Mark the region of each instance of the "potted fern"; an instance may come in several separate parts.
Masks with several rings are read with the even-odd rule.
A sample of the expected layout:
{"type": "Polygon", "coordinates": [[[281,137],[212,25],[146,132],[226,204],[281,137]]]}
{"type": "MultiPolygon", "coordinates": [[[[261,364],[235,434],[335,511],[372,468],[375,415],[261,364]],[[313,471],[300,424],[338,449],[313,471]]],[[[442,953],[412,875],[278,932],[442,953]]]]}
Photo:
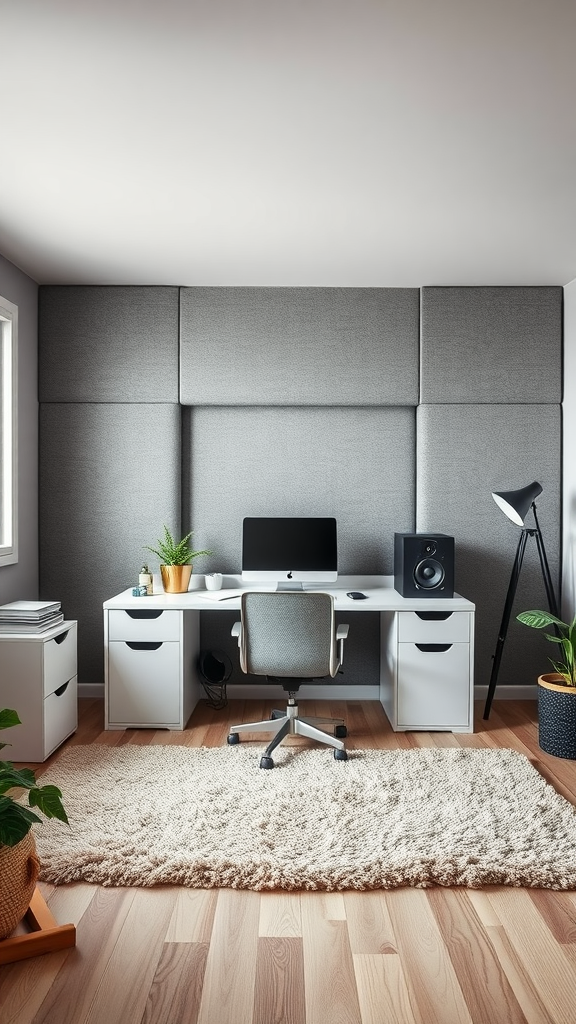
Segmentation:
{"type": "MultiPolygon", "coordinates": [[[[42,821],[32,808],[36,808],[47,818],[54,817],[66,823],[68,819],[61,800],[61,791],[53,785],[37,786],[34,772],[27,768],[16,768],[12,762],[0,760],[0,940],[11,934],[28,909],[35,887],[40,867],[31,826],[42,821]],[[28,807],[9,794],[11,790],[28,790],[28,807]]],[[[4,708],[0,713],[0,731],[21,724],[17,712],[4,708]]],[[[10,744],[0,743],[0,749],[10,744]]]]}
{"type": "Polygon", "coordinates": [[[558,657],[549,659],[554,671],[538,676],[538,699],[539,745],[545,751],[559,757],[576,759],[576,617],[569,623],[564,622],[551,613],[543,610],[531,610],[520,613],[517,618],[520,622],[534,628],[541,629],[552,628],[554,632],[545,632],[545,638],[558,647],[558,657]]]}
{"type": "Polygon", "coordinates": [[[191,532],[178,541],[176,541],[166,525],[164,525],[164,537],[157,541],[157,548],[146,546],[146,549],[155,554],[160,560],[160,569],[164,590],[168,593],[183,593],[188,590],[190,579],[193,569],[193,562],[196,557],[211,555],[212,551],[204,550],[194,550],[190,544],[191,532]]]}

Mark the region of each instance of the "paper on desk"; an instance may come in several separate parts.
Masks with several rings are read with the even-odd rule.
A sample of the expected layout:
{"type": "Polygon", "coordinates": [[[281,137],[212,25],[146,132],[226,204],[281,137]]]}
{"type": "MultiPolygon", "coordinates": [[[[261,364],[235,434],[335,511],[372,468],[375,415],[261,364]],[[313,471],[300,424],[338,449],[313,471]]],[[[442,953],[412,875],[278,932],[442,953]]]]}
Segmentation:
{"type": "Polygon", "coordinates": [[[222,589],[218,591],[208,591],[196,592],[194,596],[196,597],[203,598],[210,602],[217,602],[225,600],[230,600],[240,596],[243,590],[237,590],[222,589]]]}

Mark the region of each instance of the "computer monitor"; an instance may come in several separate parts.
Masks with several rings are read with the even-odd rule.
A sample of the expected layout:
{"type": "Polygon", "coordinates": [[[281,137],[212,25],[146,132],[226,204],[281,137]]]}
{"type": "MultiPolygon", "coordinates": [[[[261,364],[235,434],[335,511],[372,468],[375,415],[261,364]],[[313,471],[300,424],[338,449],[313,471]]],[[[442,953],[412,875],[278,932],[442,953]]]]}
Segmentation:
{"type": "Polygon", "coordinates": [[[332,583],[337,580],[337,530],[336,519],[331,517],[248,517],[243,519],[242,552],[242,582],[276,584],[278,589],[302,589],[302,584],[321,584],[332,583]]]}

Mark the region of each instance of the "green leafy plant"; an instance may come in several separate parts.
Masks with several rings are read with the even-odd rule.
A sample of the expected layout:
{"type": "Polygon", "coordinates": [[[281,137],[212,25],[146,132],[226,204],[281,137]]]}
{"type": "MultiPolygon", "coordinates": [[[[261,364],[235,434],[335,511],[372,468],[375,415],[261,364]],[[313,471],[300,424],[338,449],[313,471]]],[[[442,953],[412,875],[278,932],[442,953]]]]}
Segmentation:
{"type": "MultiPolygon", "coordinates": [[[[35,807],[47,818],[54,817],[66,823],[68,819],[61,800],[62,792],[54,785],[37,786],[34,771],[26,768],[17,769],[12,762],[0,761],[0,845],[14,847],[28,833],[33,823],[39,823],[42,819],[34,812],[7,794],[10,790],[21,788],[28,791],[28,803],[30,808],[35,807]]],[[[22,723],[15,711],[3,708],[0,712],[0,731],[22,723]]],[[[11,744],[0,743],[0,749],[11,744]]]]}
{"type": "Polygon", "coordinates": [[[212,552],[207,550],[193,550],[189,543],[192,533],[192,531],[176,543],[167,526],[164,526],[164,538],[157,541],[158,548],[146,546],[146,550],[148,550],[155,554],[160,560],[161,564],[168,565],[188,565],[192,563],[195,558],[212,554],[212,552]]]}
{"type": "Polygon", "coordinates": [[[564,659],[557,661],[549,659],[556,673],[562,676],[566,685],[576,687],[576,616],[569,625],[549,612],[538,610],[528,610],[517,615],[517,619],[524,624],[539,629],[551,626],[555,627],[557,634],[545,633],[546,638],[553,643],[560,645],[561,649],[559,653],[564,659]]]}

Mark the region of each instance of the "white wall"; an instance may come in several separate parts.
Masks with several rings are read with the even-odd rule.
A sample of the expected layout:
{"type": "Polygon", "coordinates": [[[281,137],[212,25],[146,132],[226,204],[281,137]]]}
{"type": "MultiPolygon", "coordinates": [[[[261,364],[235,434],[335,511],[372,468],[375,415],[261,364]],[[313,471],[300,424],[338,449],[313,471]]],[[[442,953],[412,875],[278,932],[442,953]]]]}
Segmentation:
{"type": "Polygon", "coordinates": [[[576,458],[575,454],[576,442],[576,279],[564,287],[564,385],[563,418],[563,553],[562,580],[562,599],[563,617],[567,620],[571,619],[576,612],[576,458]]]}
{"type": "Polygon", "coordinates": [[[0,295],[18,306],[19,314],[18,359],[18,512],[19,560],[15,565],[0,566],[0,604],[23,598],[37,599],[39,582],[38,561],[38,410],[37,391],[38,289],[37,283],[0,255],[0,295]]]}

